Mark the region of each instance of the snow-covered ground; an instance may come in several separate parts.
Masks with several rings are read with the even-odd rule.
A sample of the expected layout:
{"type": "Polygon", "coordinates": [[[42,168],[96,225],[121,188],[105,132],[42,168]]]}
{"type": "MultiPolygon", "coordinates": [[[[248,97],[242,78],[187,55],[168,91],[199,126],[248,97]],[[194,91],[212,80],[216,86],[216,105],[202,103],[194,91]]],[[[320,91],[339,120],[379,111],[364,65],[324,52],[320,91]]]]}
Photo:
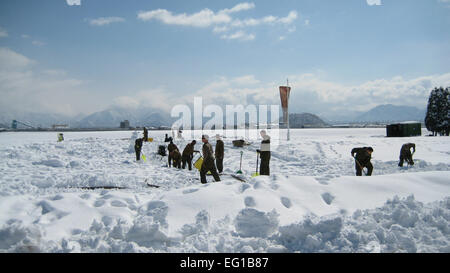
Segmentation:
{"type": "MultiPolygon", "coordinates": [[[[136,162],[130,139],[134,132],[64,132],[65,141],[59,143],[55,132],[0,132],[0,252],[450,252],[450,137],[428,137],[425,129],[421,137],[405,138],[385,138],[385,129],[313,129],[291,130],[291,141],[280,140],[280,144],[272,150],[271,176],[250,178],[255,169],[257,142],[243,148],[233,148],[232,138],[225,138],[225,173],[234,173],[239,169],[240,151],[243,151],[242,171],[249,180],[245,184],[227,175],[221,176],[222,181],[217,183],[209,176],[207,184],[200,184],[198,170],[187,171],[166,167],[167,158],[162,158],[156,154],[159,145],[164,144],[165,131],[149,131],[149,137],[154,137],[154,142],[144,144],[143,151],[147,158],[147,162],[136,162]],[[350,155],[352,147],[372,146],[374,171],[372,177],[355,177],[354,162],[350,155]],[[401,168],[397,166],[400,147],[405,142],[416,142],[415,166],[401,168]],[[81,187],[113,186],[126,188],[86,190],[81,187]],[[157,188],[147,186],[146,182],[161,186],[157,188]]],[[[182,151],[190,139],[174,141],[182,151]]],[[[202,149],[198,138],[197,150],[202,149]]]]}

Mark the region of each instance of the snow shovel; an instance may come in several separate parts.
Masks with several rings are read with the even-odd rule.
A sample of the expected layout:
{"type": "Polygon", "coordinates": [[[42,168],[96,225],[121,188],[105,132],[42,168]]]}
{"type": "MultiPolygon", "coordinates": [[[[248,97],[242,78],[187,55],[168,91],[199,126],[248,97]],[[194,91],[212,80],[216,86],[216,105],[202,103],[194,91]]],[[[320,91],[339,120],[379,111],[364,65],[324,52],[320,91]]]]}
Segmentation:
{"type": "Polygon", "coordinates": [[[241,168],[242,164],[242,161],[243,151],[240,151],[240,156],[241,154],[240,161],[240,169],[235,173],[239,174],[242,174],[241,168]]]}
{"type": "Polygon", "coordinates": [[[257,151],[257,155],[256,168],[256,172],[252,174],[252,178],[253,177],[259,176],[258,168],[259,158],[259,154],[257,151]]]}

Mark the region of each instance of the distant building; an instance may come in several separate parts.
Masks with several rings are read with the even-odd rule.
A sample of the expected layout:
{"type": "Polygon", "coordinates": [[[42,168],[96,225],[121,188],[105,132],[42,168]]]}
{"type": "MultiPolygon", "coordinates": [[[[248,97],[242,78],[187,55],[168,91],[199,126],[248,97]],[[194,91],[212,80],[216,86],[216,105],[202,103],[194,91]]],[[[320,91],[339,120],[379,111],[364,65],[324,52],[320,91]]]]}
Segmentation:
{"type": "Polygon", "coordinates": [[[123,120],[125,121],[120,122],[120,128],[130,128],[130,124],[128,120],[123,120]]]}
{"type": "Polygon", "coordinates": [[[386,129],[387,137],[401,137],[420,136],[421,134],[421,123],[419,122],[405,122],[401,123],[393,124],[386,125],[386,129]]]}

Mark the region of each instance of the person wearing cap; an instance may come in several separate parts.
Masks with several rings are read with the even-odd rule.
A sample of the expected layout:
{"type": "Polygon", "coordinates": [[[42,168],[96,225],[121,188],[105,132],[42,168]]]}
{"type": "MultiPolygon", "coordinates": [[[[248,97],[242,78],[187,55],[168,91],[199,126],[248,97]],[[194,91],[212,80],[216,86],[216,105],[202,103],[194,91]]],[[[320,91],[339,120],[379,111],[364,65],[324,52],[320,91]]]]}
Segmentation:
{"type": "Polygon", "coordinates": [[[362,172],[364,168],[367,168],[368,172],[367,171],[367,176],[371,176],[373,170],[373,166],[371,162],[370,162],[373,149],[372,147],[360,147],[358,148],[353,148],[351,151],[351,156],[355,158],[355,162],[356,176],[362,176],[362,172]]]}
{"type": "Polygon", "coordinates": [[[223,172],[223,168],[224,150],[224,143],[221,139],[220,135],[216,134],[216,139],[215,156],[217,169],[219,173],[219,174],[223,172]]]}
{"type": "Polygon", "coordinates": [[[415,144],[413,143],[405,143],[407,144],[403,144],[401,148],[400,155],[399,159],[400,159],[398,166],[401,167],[403,166],[404,161],[405,161],[410,165],[414,165],[414,162],[412,156],[415,152],[415,144]],[[411,152],[411,147],[413,150],[412,154],[411,152]]]}
{"type": "Polygon", "coordinates": [[[195,150],[194,149],[196,142],[196,140],[191,141],[193,142],[187,144],[182,153],[182,168],[185,169],[187,163],[189,171],[190,170],[192,170],[192,165],[193,153],[196,152],[200,152],[195,150]]]}
{"type": "Polygon", "coordinates": [[[203,162],[200,171],[200,175],[201,183],[203,184],[207,183],[206,176],[209,170],[210,171],[216,181],[220,181],[220,178],[218,174],[216,169],[215,162],[214,153],[212,145],[208,142],[210,140],[209,139],[208,135],[202,135],[202,142],[204,143],[202,148],[203,158],[203,162]]]}
{"type": "Polygon", "coordinates": [[[263,140],[261,142],[261,147],[257,151],[260,155],[261,162],[260,165],[260,175],[270,175],[270,160],[271,156],[270,147],[270,136],[268,135],[267,134],[265,130],[261,130],[260,134],[263,140]]]}

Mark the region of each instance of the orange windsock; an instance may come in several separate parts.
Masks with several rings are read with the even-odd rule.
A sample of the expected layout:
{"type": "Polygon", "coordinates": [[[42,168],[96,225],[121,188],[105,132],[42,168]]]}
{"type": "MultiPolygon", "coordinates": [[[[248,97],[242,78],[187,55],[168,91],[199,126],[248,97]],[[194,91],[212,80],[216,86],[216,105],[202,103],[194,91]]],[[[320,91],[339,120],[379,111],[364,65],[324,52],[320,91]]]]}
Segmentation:
{"type": "Polygon", "coordinates": [[[279,88],[280,92],[280,96],[283,113],[283,119],[286,124],[287,122],[287,118],[288,104],[291,87],[287,86],[280,86],[279,88]]]}

